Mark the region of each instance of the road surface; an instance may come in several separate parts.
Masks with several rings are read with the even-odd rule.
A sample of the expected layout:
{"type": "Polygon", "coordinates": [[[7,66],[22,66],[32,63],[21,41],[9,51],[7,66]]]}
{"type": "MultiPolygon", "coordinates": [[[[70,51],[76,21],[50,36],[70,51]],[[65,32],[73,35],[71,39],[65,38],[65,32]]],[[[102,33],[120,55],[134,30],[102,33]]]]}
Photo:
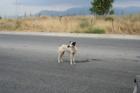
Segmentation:
{"type": "Polygon", "coordinates": [[[61,37],[29,35],[12,35],[0,34],[0,93],[132,93],[134,84],[133,81],[136,75],[140,74],[140,40],[110,39],[83,38],[65,37],[61,37]],[[67,53],[64,58],[65,62],[60,64],[57,63],[57,50],[58,46],[69,41],[77,41],[78,53],[76,57],[76,64],[71,66],[69,63],[69,58],[67,53]]]}

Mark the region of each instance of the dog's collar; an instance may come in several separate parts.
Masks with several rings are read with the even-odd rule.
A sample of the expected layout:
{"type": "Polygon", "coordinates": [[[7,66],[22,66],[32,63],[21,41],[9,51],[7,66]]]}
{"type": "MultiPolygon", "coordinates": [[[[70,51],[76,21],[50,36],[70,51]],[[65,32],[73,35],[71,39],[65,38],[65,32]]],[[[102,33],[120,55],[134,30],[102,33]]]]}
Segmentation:
{"type": "Polygon", "coordinates": [[[67,48],[72,48],[76,46],[73,46],[67,45],[67,48]]]}

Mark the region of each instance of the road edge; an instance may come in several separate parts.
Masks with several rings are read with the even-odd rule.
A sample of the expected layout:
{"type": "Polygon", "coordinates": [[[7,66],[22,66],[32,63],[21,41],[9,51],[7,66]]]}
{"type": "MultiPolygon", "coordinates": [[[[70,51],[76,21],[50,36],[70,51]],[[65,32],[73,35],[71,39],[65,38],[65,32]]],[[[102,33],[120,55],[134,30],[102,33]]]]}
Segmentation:
{"type": "Polygon", "coordinates": [[[109,39],[129,39],[140,40],[140,35],[120,35],[116,34],[118,35],[114,34],[94,34],[80,33],[63,33],[49,32],[10,32],[0,31],[0,34],[11,35],[29,35],[44,36],[50,36],[65,37],[73,37],[80,38],[78,37],[83,38],[94,38],[109,39]]]}

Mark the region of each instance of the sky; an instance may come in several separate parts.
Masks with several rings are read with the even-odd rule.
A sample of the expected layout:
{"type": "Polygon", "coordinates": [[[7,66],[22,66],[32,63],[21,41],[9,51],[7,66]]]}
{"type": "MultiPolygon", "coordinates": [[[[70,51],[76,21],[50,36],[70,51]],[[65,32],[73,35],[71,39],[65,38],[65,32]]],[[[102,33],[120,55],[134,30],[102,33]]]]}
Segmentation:
{"type": "MultiPolygon", "coordinates": [[[[35,13],[37,13],[42,10],[49,10],[60,11],[64,11],[70,8],[79,7],[89,7],[90,5],[90,1],[92,0],[0,0],[1,1],[0,6],[0,16],[7,16],[24,15],[26,11],[26,14],[35,13]]],[[[140,0],[115,0],[114,4],[112,5],[115,7],[129,7],[131,6],[136,7],[140,7],[140,0]]]]}

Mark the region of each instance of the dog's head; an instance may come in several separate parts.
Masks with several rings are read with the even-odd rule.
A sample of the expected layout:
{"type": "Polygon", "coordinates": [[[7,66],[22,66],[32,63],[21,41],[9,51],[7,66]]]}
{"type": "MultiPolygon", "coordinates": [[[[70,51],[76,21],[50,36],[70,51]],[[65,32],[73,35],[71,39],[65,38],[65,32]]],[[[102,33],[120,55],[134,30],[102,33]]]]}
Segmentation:
{"type": "Polygon", "coordinates": [[[69,46],[72,46],[70,47],[75,46],[76,46],[76,42],[74,41],[75,42],[71,41],[68,43],[70,43],[69,46]]]}

